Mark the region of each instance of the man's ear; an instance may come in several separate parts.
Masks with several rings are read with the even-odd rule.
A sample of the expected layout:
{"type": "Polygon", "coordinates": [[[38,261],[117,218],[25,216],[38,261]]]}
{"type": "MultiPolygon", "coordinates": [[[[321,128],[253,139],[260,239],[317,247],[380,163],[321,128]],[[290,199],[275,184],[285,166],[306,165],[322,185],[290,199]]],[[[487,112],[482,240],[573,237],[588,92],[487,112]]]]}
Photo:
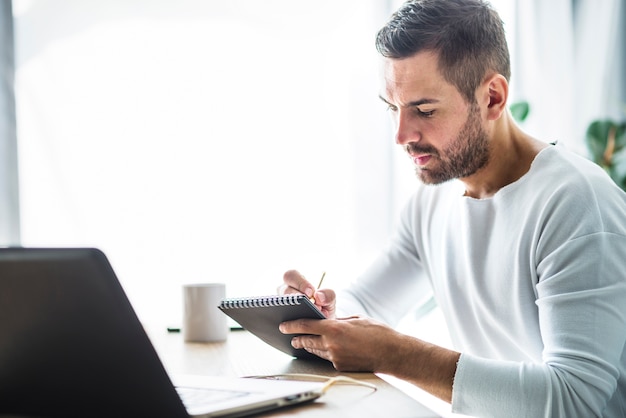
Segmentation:
{"type": "Polygon", "coordinates": [[[488,104],[487,109],[487,118],[490,120],[498,120],[506,108],[508,97],[508,83],[504,76],[497,74],[493,74],[492,76],[488,77],[484,84],[487,88],[484,90],[485,100],[488,104]]]}

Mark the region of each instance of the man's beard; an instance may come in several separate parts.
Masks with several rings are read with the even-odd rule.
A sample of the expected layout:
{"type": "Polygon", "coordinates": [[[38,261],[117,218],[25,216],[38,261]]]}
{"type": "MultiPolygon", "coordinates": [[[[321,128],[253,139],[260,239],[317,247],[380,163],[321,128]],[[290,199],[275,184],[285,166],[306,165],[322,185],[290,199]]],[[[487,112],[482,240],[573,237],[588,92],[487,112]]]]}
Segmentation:
{"type": "Polygon", "coordinates": [[[416,167],[416,175],[424,184],[440,184],[449,180],[467,177],[475,173],[486,165],[489,160],[489,143],[487,135],[480,123],[480,111],[476,102],[470,106],[470,111],[466,121],[456,138],[448,147],[440,152],[431,146],[421,146],[417,143],[406,144],[406,151],[412,154],[428,154],[432,155],[431,163],[435,163],[432,168],[416,167]]]}

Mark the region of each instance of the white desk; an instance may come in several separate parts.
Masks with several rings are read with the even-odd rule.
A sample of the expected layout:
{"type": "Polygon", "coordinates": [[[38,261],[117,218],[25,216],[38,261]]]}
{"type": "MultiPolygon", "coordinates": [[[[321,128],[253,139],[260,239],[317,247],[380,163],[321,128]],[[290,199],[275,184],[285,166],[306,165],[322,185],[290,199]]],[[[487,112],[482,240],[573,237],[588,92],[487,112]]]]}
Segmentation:
{"type": "Polygon", "coordinates": [[[168,372],[175,374],[219,375],[228,376],[259,376],[301,373],[328,376],[344,375],[376,385],[378,390],[374,391],[370,388],[352,385],[335,385],[321,398],[312,403],[261,415],[265,417],[280,417],[284,416],[360,418],[375,417],[411,418],[422,417],[435,417],[440,416],[429,410],[415,400],[373,373],[338,373],[329,362],[321,361],[297,360],[269,346],[254,336],[245,331],[231,331],[227,341],[222,343],[185,343],[181,334],[162,331],[150,332],[150,336],[168,372]]]}

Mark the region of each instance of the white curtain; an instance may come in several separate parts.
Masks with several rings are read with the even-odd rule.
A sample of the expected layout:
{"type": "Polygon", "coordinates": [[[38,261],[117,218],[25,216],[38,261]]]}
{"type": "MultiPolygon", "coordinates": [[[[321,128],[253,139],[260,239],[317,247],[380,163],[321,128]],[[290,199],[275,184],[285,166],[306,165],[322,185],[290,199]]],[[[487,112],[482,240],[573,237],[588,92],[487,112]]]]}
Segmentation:
{"type": "Polygon", "coordinates": [[[513,77],[512,86],[514,100],[527,100],[531,106],[531,112],[525,124],[525,128],[540,139],[564,143],[569,148],[584,155],[588,155],[584,140],[587,127],[596,118],[615,118],[620,121],[625,118],[626,99],[624,89],[624,57],[625,41],[624,30],[626,9],[622,0],[515,0],[513,15],[509,16],[509,25],[513,26],[512,46],[513,77]]]}
{"type": "Polygon", "coordinates": [[[573,89],[574,83],[574,52],[572,10],[571,0],[558,0],[544,1],[526,0],[514,2],[513,15],[509,17],[512,60],[512,101],[524,100],[529,102],[531,109],[529,116],[524,125],[527,131],[544,141],[558,141],[569,146],[578,146],[575,130],[571,122],[575,107],[573,89]]]}
{"type": "Polygon", "coordinates": [[[602,118],[610,118],[617,121],[626,119],[626,3],[622,0],[576,0],[574,12],[575,31],[574,38],[576,47],[575,62],[577,105],[579,112],[574,115],[579,131],[584,130],[591,120],[602,118]]]}
{"type": "Polygon", "coordinates": [[[0,0],[0,246],[11,246],[20,244],[19,215],[19,199],[17,167],[17,149],[14,80],[14,47],[12,7],[11,0],[0,0]]]}

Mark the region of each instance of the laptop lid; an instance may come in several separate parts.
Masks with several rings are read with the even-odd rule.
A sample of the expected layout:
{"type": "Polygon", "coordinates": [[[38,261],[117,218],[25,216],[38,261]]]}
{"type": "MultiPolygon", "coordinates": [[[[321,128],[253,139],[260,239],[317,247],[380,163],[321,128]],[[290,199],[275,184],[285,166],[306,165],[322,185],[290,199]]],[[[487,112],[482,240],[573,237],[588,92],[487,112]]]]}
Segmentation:
{"type": "MultiPolygon", "coordinates": [[[[36,416],[149,417],[189,417],[188,413],[104,254],[96,249],[52,249],[2,248],[0,252],[0,414],[20,414],[36,416]]],[[[248,400],[242,395],[235,406],[232,399],[222,406],[217,403],[205,410],[196,408],[197,416],[217,416],[233,413],[242,414],[282,406],[287,401],[303,401],[319,396],[314,384],[301,388],[293,387],[290,395],[283,392],[271,396],[250,390],[256,399],[248,400]]],[[[220,384],[220,379],[187,378],[184,384],[225,389],[229,383],[220,384]]],[[[254,384],[270,384],[278,382],[258,381],[254,384]]]]}

